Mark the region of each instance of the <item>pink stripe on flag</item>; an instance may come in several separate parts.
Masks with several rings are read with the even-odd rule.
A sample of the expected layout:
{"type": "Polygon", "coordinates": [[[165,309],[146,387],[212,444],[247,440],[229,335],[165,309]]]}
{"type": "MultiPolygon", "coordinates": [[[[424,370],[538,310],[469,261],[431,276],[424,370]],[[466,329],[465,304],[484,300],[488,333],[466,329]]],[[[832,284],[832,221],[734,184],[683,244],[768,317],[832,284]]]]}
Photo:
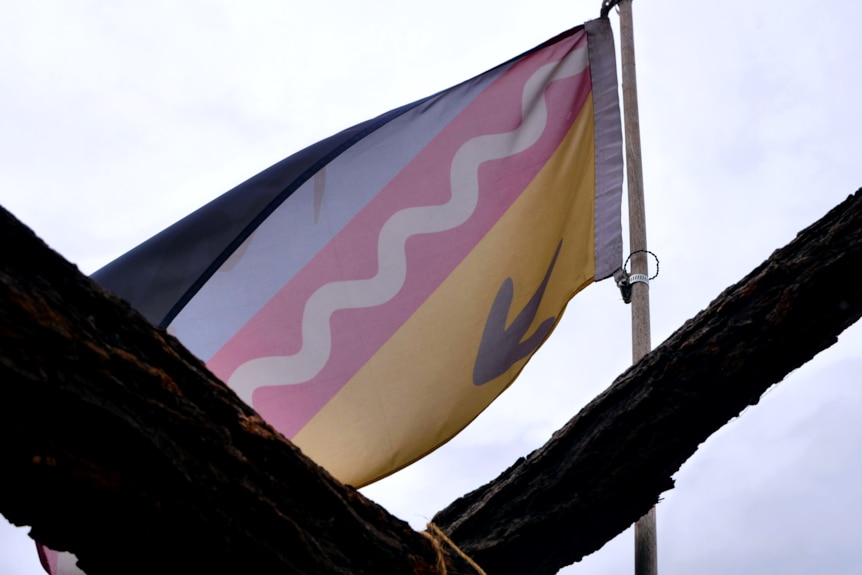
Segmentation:
{"type": "MultiPolygon", "coordinates": [[[[552,83],[544,95],[548,108],[547,124],[538,141],[523,152],[481,164],[479,171],[479,198],[477,208],[464,223],[448,231],[411,236],[406,242],[407,274],[404,285],[392,299],[378,306],[338,310],[331,316],[332,352],[328,362],[317,375],[305,383],[260,388],[254,392],[254,405],[261,415],[288,437],[293,437],[347,382],[403,324],[476,245],[530,183],[562,141],[589,94],[588,68],[581,75],[552,83]]],[[[213,357],[207,366],[225,382],[241,364],[259,357],[294,355],[302,346],[300,328],[306,302],[317,289],[330,282],[374,277],[377,273],[378,235],[384,223],[404,208],[445,204],[451,198],[449,172],[454,155],[464,143],[480,135],[508,133],[518,128],[521,122],[521,100],[524,84],[542,65],[559,60],[586,41],[583,34],[527,57],[486,89],[429,143],[380,193],[213,357]]]]}

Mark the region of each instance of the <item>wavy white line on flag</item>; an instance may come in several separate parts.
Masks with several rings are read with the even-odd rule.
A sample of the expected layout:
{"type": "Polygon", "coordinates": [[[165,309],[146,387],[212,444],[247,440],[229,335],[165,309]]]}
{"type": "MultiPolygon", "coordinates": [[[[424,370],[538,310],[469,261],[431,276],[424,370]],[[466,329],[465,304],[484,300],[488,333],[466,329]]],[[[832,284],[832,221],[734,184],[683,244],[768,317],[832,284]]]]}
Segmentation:
{"type": "Polygon", "coordinates": [[[522,124],[511,132],[478,136],[463,144],[454,155],[450,171],[451,199],[443,205],[407,208],[395,213],[383,226],[378,237],[378,261],[381,265],[376,276],[367,279],[338,281],[321,286],[306,302],[301,326],[302,348],[294,355],[255,358],[239,366],[228,380],[228,385],[251,406],[253,392],[260,387],[298,384],[312,379],[328,362],[331,350],[330,318],[335,311],[379,305],[391,299],[403,286],[407,270],[405,244],[410,236],[451,230],[467,220],[476,208],[479,192],[479,168],[485,161],[502,159],[526,150],[537,141],[547,126],[547,109],[543,98],[544,90],[554,81],[578,75],[588,67],[587,49],[579,49],[558,62],[547,64],[535,72],[526,83],[522,93],[522,124]]]}

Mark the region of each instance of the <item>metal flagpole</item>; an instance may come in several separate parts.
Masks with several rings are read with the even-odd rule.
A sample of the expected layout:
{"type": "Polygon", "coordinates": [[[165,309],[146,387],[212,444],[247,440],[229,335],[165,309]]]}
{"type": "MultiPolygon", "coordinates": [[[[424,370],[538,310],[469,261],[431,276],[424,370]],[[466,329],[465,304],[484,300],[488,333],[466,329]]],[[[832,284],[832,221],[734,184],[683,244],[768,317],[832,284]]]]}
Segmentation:
{"type": "MultiPolygon", "coordinates": [[[[630,289],[632,312],[632,358],[634,364],[651,351],[648,266],[641,152],[632,13],[632,0],[605,0],[603,15],[616,3],[620,17],[620,35],[625,144],[626,148],[626,167],[630,230],[631,274],[621,279],[625,285],[624,293],[630,289]]],[[[635,575],[657,575],[657,553],[656,514],[655,507],[635,523],[635,575]]]]}

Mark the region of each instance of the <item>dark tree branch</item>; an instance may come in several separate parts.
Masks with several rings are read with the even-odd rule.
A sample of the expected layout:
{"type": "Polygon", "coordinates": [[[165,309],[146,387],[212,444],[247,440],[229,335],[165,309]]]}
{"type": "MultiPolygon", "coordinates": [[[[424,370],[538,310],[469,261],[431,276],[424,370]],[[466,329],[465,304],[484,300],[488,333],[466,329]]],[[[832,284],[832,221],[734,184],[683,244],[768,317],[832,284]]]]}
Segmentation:
{"type": "MultiPolygon", "coordinates": [[[[33,535],[53,547],[75,551],[89,575],[113,573],[436,573],[436,553],[427,540],[353,490],[337,483],[268,426],[171,337],[153,327],[50,250],[4,210],[0,215],[0,442],[0,510],[12,523],[34,526],[33,535]]],[[[454,502],[434,520],[489,573],[552,573],[601,546],[655,503],[660,493],[672,487],[671,476],[702,441],[788,373],[831,344],[862,312],[862,287],[852,280],[862,260],[862,193],[857,193],[721,296],[595,400],[539,450],[519,462],[496,481],[454,502]]],[[[472,572],[452,554],[447,561],[450,574],[472,572]]]]}

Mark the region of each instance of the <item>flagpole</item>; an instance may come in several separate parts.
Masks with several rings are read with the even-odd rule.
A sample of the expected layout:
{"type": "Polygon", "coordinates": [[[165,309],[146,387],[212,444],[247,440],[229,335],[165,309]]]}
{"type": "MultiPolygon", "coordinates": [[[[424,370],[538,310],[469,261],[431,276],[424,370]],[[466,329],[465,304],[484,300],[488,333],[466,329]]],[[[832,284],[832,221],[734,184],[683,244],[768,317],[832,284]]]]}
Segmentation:
{"type": "MultiPolygon", "coordinates": [[[[634,364],[651,351],[649,292],[646,231],[637,91],[632,9],[632,0],[619,0],[622,83],[629,214],[631,265],[632,357],[634,364]]],[[[635,523],[635,575],[657,575],[657,553],[656,512],[654,507],[635,523]]]]}

